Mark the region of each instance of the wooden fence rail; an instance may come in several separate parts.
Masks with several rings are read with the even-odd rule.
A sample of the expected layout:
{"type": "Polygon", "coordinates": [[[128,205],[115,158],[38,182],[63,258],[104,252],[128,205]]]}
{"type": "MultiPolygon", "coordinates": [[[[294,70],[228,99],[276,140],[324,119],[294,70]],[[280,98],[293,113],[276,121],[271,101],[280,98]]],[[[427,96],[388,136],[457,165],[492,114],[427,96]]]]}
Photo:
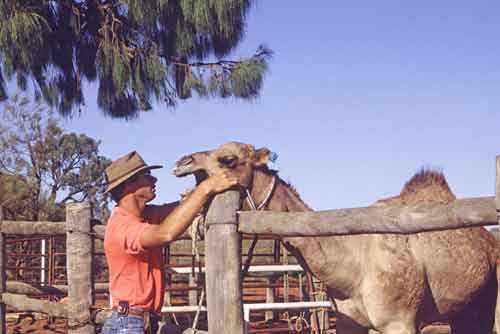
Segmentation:
{"type": "Polygon", "coordinates": [[[66,222],[40,222],[18,221],[6,221],[8,220],[2,222],[1,227],[1,233],[5,234],[28,235],[66,235],[66,222]]]}
{"type": "MultiPolygon", "coordinates": [[[[2,234],[29,235],[49,235],[54,236],[67,234],[67,222],[41,222],[19,221],[14,221],[4,220],[1,225],[0,230],[2,234]]],[[[96,238],[102,240],[104,239],[105,225],[100,224],[92,226],[91,234],[96,238]]],[[[184,232],[177,240],[190,240],[191,236],[188,232],[184,232]]],[[[95,223],[99,221],[91,220],[95,223]]]]}
{"type": "Polygon", "coordinates": [[[40,312],[45,313],[51,316],[66,318],[68,318],[68,313],[66,305],[57,302],[47,301],[27,297],[26,295],[9,293],[2,293],[2,302],[6,304],[14,306],[17,309],[26,312],[40,312]]]}
{"type": "Polygon", "coordinates": [[[314,212],[273,212],[269,211],[239,212],[239,232],[251,234],[268,234],[278,236],[312,236],[343,235],[367,233],[386,233],[405,234],[450,229],[494,225],[498,225],[495,197],[459,199],[447,205],[437,204],[421,204],[402,206],[371,207],[333,210],[314,212]]]}
{"type": "MultiPolygon", "coordinates": [[[[68,295],[68,285],[41,286],[28,284],[24,282],[14,281],[8,281],[6,285],[6,292],[10,293],[30,295],[31,296],[61,295],[68,295]]],[[[107,293],[109,290],[109,283],[94,283],[94,293],[107,293]]]]}

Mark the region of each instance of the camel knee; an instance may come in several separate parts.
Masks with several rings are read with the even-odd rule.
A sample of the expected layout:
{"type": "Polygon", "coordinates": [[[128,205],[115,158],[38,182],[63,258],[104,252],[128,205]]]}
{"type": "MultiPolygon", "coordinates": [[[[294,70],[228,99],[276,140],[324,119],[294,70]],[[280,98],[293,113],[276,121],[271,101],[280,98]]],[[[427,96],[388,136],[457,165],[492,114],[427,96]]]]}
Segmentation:
{"type": "Polygon", "coordinates": [[[362,326],[354,320],[348,316],[344,314],[337,314],[336,321],[335,329],[337,334],[369,334],[369,330],[366,328],[362,326]]]}
{"type": "Polygon", "coordinates": [[[350,325],[340,324],[342,325],[337,325],[335,328],[335,333],[340,334],[373,334],[378,332],[373,332],[365,328],[355,325],[353,326],[349,324],[350,325]]]}
{"type": "Polygon", "coordinates": [[[411,324],[398,322],[393,322],[395,323],[392,323],[380,330],[381,333],[386,334],[416,334],[417,332],[415,326],[411,324]]]}
{"type": "Polygon", "coordinates": [[[390,330],[382,332],[384,334],[416,334],[416,332],[415,330],[407,329],[390,329],[390,330]]]}

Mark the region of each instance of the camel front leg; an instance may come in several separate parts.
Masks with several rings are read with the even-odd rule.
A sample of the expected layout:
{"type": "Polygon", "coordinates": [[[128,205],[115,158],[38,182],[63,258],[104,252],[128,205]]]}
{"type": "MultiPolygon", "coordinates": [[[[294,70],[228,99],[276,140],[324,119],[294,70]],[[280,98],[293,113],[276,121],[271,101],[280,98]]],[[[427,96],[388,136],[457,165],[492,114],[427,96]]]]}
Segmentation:
{"type": "Polygon", "coordinates": [[[361,313],[355,303],[351,300],[347,299],[348,300],[335,300],[337,310],[336,315],[336,324],[335,326],[337,334],[369,334],[369,329],[367,325],[367,320],[365,316],[361,313]]]}
{"type": "Polygon", "coordinates": [[[369,334],[369,329],[365,328],[361,326],[352,319],[346,315],[342,314],[337,314],[336,322],[336,326],[335,326],[337,334],[369,334]]]}
{"type": "Polygon", "coordinates": [[[381,326],[378,327],[371,323],[366,315],[361,311],[365,309],[362,306],[358,307],[358,304],[353,300],[347,299],[349,300],[337,301],[336,300],[337,312],[336,330],[338,334],[374,334],[378,333],[385,334],[417,334],[417,331],[414,319],[406,314],[394,314],[393,320],[391,319],[381,326]],[[377,327],[378,331],[374,330],[373,327],[377,327]]]}

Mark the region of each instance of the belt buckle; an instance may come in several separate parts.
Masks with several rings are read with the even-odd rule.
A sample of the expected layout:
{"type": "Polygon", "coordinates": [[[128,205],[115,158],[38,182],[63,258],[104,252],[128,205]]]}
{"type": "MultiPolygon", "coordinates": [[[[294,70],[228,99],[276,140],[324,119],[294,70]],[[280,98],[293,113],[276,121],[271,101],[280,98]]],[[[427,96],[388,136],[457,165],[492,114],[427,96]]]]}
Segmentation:
{"type": "Polygon", "coordinates": [[[120,301],[117,306],[117,312],[119,316],[127,316],[129,313],[129,305],[128,301],[120,301]]]}

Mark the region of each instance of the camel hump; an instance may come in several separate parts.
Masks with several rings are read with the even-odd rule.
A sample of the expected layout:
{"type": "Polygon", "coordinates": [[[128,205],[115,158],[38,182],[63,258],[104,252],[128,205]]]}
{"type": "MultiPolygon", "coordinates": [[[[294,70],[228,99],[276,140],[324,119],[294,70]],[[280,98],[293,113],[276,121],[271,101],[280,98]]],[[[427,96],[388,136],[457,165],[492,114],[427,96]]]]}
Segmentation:
{"type": "Polygon", "coordinates": [[[379,206],[390,205],[402,205],[424,203],[434,203],[447,204],[454,201],[456,198],[449,186],[443,173],[442,172],[431,169],[422,168],[405,184],[399,196],[395,196],[377,201],[375,205],[379,206]]]}
{"type": "Polygon", "coordinates": [[[456,199],[456,198],[449,186],[443,173],[435,170],[423,168],[415,174],[404,186],[400,196],[407,198],[407,203],[414,203],[427,202],[448,204],[456,199]]]}

